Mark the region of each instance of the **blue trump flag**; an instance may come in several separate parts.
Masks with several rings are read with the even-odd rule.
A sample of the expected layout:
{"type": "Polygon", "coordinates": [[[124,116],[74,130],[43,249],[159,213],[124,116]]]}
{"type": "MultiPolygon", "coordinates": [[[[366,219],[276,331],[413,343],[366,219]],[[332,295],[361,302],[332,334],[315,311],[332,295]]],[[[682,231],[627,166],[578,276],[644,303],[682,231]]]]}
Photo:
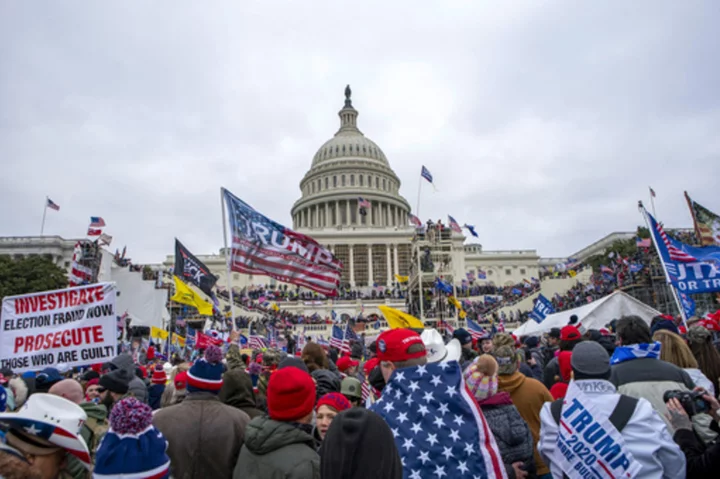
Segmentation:
{"type": "Polygon", "coordinates": [[[720,291],[720,246],[694,247],[681,242],[668,235],[662,226],[645,210],[652,235],[659,255],[667,271],[670,283],[680,292],[688,294],[710,293],[720,291]]]}
{"type": "Polygon", "coordinates": [[[685,317],[688,318],[695,316],[696,310],[696,305],[695,300],[685,293],[679,292],[680,302],[685,313],[685,317]]]}
{"type": "Polygon", "coordinates": [[[481,478],[506,478],[506,473],[498,447],[481,410],[465,386],[459,364],[455,361],[444,363],[435,363],[395,370],[382,392],[382,396],[370,409],[382,416],[391,429],[403,464],[403,478],[416,479],[431,477],[464,479],[481,478]]]}
{"type": "Polygon", "coordinates": [[[545,319],[547,315],[555,312],[554,308],[552,304],[547,298],[540,294],[535,301],[533,309],[529,315],[531,319],[535,321],[539,324],[545,319]]]}

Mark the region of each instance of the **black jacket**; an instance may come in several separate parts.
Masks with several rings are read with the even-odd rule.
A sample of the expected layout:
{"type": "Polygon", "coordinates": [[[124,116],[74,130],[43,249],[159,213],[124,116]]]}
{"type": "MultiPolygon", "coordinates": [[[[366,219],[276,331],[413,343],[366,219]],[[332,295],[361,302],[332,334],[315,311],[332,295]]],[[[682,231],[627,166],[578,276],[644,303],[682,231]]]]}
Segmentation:
{"type": "MultiPolygon", "coordinates": [[[[686,470],[688,478],[704,479],[717,478],[720,470],[720,442],[717,441],[705,449],[692,430],[684,429],[678,429],[674,435],[674,440],[678,444],[685,455],[687,463],[686,470]]],[[[710,429],[720,434],[720,428],[714,420],[711,425],[710,429]]]]}

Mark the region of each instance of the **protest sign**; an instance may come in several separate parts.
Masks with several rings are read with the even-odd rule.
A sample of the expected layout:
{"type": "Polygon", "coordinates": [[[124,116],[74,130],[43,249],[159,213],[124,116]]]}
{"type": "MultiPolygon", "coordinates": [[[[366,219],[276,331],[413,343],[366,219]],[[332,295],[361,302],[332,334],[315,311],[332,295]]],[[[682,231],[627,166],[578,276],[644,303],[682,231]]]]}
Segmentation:
{"type": "Polygon", "coordinates": [[[555,453],[557,461],[566,475],[572,479],[610,479],[621,478],[630,479],[637,475],[641,467],[627,448],[622,436],[609,420],[607,416],[603,416],[596,404],[585,395],[573,380],[569,386],[562,409],[555,453]]]}
{"type": "Polygon", "coordinates": [[[535,301],[533,309],[529,315],[530,318],[534,320],[538,323],[541,323],[545,319],[548,314],[554,313],[554,308],[551,302],[547,298],[540,294],[535,301]]]}
{"type": "Polygon", "coordinates": [[[4,298],[2,304],[2,315],[0,321],[0,366],[10,368],[16,373],[54,367],[61,363],[70,367],[107,362],[117,355],[117,317],[115,309],[116,288],[114,283],[98,283],[60,290],[42,292],[4,298]]]}

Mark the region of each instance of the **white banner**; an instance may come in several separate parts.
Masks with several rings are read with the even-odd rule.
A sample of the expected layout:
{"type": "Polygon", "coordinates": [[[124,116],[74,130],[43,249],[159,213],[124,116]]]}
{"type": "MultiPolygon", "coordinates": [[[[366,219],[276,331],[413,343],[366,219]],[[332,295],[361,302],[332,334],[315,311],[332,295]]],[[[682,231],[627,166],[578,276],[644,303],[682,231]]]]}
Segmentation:
{"type": "Polygon", "coordinates": [[[573,479],[606,479],[624,478],[629,479],[635,477],[642,467],[634,458],[626,446],[623,437],[607,418],[598,412],[598,408],[578,386],[575,381],[571,381],[563,403],[557,440],[556,459],[567,476],[573,479]]]}
{"type": "Polygon", "coordinates": [[[2,314],[0,322],[0,366],[10,368],[16,373],[41,370],[47,367],[55,367],[62,363],[71,367],[107,362],[117,355],[117,317],[115,308],[116,290],[114,283],[98,283],[65,289],[4,298],[2,304],[2,314]]]}

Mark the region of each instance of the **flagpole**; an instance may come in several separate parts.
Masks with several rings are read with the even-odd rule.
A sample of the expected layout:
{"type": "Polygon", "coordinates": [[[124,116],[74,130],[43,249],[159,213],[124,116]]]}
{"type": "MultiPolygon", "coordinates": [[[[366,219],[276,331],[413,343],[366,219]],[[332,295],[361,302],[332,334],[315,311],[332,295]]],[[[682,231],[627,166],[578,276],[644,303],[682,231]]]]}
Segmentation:
{"type": "Polygon", "coordinates": [[[418,191],[416,207],[416,215],[420,221],[422,221],[420,215],[420,209],[419,211],[420,205],[421,189],[423,177],[420,174],[419,180],[418,191]]]}
{"type": "Polygon", "coordinates": [[[652,210],[653,212],[653,217],[657,219],[656,210],[655,212],[654,195],[654,190],[650,187],[649,186],[650,197],[652,210]]]}
{"type": "Polygon", "coordinates": [[[231,317],[232,330],[236,331],[235,316],[236,318],[235,311],[234,296],[231,279],[231,272],[230,261],[227,237],[226,203],[224,197],[224,188],[221,187],[221,196],[222,218],[223,231],[224,249],[226,264],[227,286],[228,288],[231,311],[232,319],[231,317]]]}
{"type": "Polygon", "coordinates": [[[650,224],[650,223],[647,217],[647,213],[641,201],[639,205],[642,209],[642,215],[650,234],[650,236],[654,245],[668,285],[670,288],[684,324],[687,329],[687,320],[684,308],[682,306],[676,289],[672,283],[664,261],[650,224]]]}
{"type": "Polygon", "coordinates": [[[47,195],[44,204],[44,209],[42,221],[41,225],[41,229],[40,236],[42,237],[44,233],[44,227],[46,218],[47,206],[48,202],[48,198],[47,195]]]}

